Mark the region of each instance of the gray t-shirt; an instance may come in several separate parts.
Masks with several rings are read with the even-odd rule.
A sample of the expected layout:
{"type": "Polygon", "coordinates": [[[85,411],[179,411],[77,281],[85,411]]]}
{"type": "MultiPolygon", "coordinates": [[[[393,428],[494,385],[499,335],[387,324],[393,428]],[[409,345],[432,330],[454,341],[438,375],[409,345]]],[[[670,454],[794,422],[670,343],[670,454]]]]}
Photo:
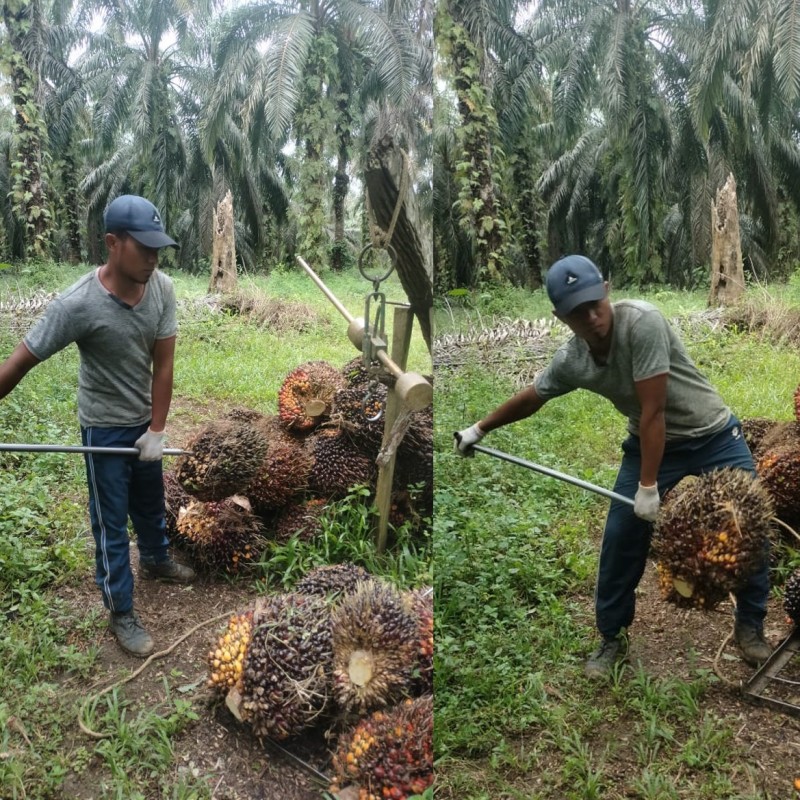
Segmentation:
{"type": "Polygon", "coordinates": [[[95,270],[80,279],[49,304],[42,319],[37,322],[24,338],[24,343],[34,356],[43,361],[73,342],[77,344],[80,354],[78,389],[78,418],[83,427],[132,427],[150,421],[152,406],[152,353],[156,340],[169,338],[177,334],[176,300],[172,281],[157,269],[146,284],[142,299],[135,307],[128,306],[105,289],[98,277],[99,270],[95,270]]]}
{"type": "Polygon", "coordinates": [[[688,355],[680,338],[657,308],[643,301],[624,300],[613,303],[613,326],[611,347],[606,365],[598,365],[593,358],[585,341],[574,336],[557,351],[551,363],[534,378],[534,388],[541,398],[547,400],[580,388],[587,389],[609,399],[620,412],[628,418],[628,431],[638,436],[641,411],[635,388],[635,382],[668,373],[665,415],[667,440],[694,438],[716,433],[725,427],[731,412],[709,381],[701,374],[688,355]]]}

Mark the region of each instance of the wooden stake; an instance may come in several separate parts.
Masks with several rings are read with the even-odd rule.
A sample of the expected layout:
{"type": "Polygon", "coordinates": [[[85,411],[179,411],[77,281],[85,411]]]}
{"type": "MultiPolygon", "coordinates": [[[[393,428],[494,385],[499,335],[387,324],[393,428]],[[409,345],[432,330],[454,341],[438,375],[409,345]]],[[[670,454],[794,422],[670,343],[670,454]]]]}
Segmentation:
{"type": "MultiPolygon", "coordinates": [[[[392,489],[396,458],[395,452],[387,463],[379,468],[376,489],[376,502],[379,513],[379,519],[376,545],[378,553],[384,552],[387,542],[392,489]]],[[[391,355],[392,360],[404,371],[406,370],[414,317],[409,306],[395,306],[394,310],[391,355]]],[[[386,406],[384,418],[385,422],[382,445],[386,445],[393,426],[402,406],[402,401],[393,387],[387,391],[386,406]]]]}

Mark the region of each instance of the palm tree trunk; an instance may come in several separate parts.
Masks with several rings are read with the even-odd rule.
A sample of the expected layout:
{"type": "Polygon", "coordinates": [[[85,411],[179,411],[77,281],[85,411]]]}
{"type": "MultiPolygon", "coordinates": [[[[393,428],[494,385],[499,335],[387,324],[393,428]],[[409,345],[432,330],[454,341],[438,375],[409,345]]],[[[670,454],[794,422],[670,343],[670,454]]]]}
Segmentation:
{"type": "Polygon", "coordinates": [[[471,231],[475,241],[478,276],[494,281],[500,278],[500,263],[504,246],[503,231],[495,189],[492,167],[491,131],[496,125],[496,118],[481,78],[482,68],[480,53],[477,46],[472,42],[465,26],[460,21],[459,0],[453,0],[439,9],[440,23],[438,40],[442,42],[451,62],[458,108],[462,123],[456,137],[463,150],[461,161],[463,165],[459,170],[460,193],[465,226],[471,231]]]}
{"type": "Polygon", "coordinates": [[[80,197],[77,185],[77,171],[74,156],[70,151],[65,156],[62,171],[62,178],[64,190],[64,210],[66,222],[70,262],[74,264],[80,263],[82,258],[79,219],[80,197]]]}
{"type": "Polygon", "coordinates": [[[422,226],[418,217],[413,190],[409,181],[403,179],[403,172],[408,169],[405,159],[391,137],[387,135],[373,145],[369,152],[365,175],[366,188],[376,224],[387,234],[397,210],[397,215],[390,242],[397,254],[396,269],[402,285],[419,325],[429,351],[432,347],[431,313],[433,304],[432,257],[420,234],[422,226]],[[401,187],[407,187],[402,196],[401,187]]]}
{"type": "Polygon", "coordinates": [[[331,259],[331,266],[334,271],[340,271],[344,269],[346,263],[345,206],[349,185],[348,167],[351,139],[351,131],[352,120],[349,110],[349,94],[342,92],[343,99],[338,102],[337,138],[338,142],[337,168],[334,180],[333,201],[334,229],[334,241],[331,259]]]}
{"type": "Polygon", "coordinates": [[[42,165],[43,141],[46,129],[37,103],[38,89],[36,74],[25,58],[23,46],[27,30],[30,26],[36,0],[6,0],[3,5],[3,16],[10,46],[8,58],[12,88],[12,101],[14,105],[16,133],[15,139],[17,167],[12,168],[12,200],[15,213],[22,223],[24,232],[24,249],[26,258],[44,258],[49,254],[50,214],[47,202],[42,165]]]}

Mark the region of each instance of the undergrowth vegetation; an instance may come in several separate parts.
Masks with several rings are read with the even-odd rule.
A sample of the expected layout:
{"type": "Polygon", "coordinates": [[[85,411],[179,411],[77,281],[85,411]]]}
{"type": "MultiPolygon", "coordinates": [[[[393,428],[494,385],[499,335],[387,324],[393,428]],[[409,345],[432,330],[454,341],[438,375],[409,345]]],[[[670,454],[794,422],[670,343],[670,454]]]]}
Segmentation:
{"type": "MultiPolygon", "coordinates": [[[[663,675],[651,675],[641,666],[619,666],[610,687],[593,684],[583,677],[583,661],[596,644],[592,595],[607,501],[589,492],[483,455],[463,459],[453,453],[453,433],[478,420],[518,389],[514,368],[483,356],[452,368],[437,368],[435,391],[435,498],[433,531],[436,603],[436,709],[437,797],[465,800],[583,800],[634,797],[644,800],[735,798],[741,800],[789,797],[794,774],[772,775],[772,789],[766,789],[744,745],[736,739],[743,720],[709,697],[720,685],[709,664],[695,653],[681,678],[670,674],[672,653],[663,652],[663,675]]],[[[664,291],[643,297],[657,304],[682,330],[690,353],[737,415],[792,419],[792,395],[800,380],[800,352],[784,337],[769,337],[770,303],[782,326],[784,305],[800,307],[800,284],[795,280],[762,303],[761,325],[754,331],[720,324],[720,315],[705,308],[705,295],[664,291]]],[[[603,486],[612,487],[626,423],[606,400],[584,392],[575,392],[547,404],[535,417],[492,433],[484,444],[603,486]]],[[[543,294],[505,291],[496,297],[467,296],[439,308],[439,334],[488,328],[503,318],[546,318],[550,312],[543,294]]],[[[800,552],[787,545],[776,548],[772,604],[780,604],[786,565],[800,565],[800,552]]],[[[530,368],[521,358],[516,368],[522,373],[530,368]]],[[[632,635],[648,637],[640,625],[632,635]]]]}
{"type": "MultiPolygon", "coordinates": [[[[83,460],[80,455],[0,452],[0,755],[0,798],[63,798],[65,781],[91,768],[97,782],[92,798],[201,800],[213,794],[205,776],[175,768],[173,737],[198,718],[190,695],[171,690],[166,678],[160,702],[147,707],[130,702],[123,687],[105,695],[87,710],[86,722],[111,734],[98,742],[80,736],[76,713],[92,685],[108,684],[115,678],[97,658],[107,620],[98,593],[95,604],[79,612],[60,596],[64,587],[93,587],[93,540],[89,530],[83,460]]],[[[303,361],[324,359],[339,367],[359,355],[346,336],[346,323],[309,278],[295,271],[276,271],[267,277],[240,279],[240,289],[272,312],[259,315],[259,307],[221,308],[206,297],[207,279],[174,273],[180,328],[176,356],[172,424],[188,429],[211,421],[232,406],[246,406],[274,415],[277,391],[287,373],[303,361]]],[[[318,564],[352,560],[404,588],[432,582],[429,542],[401,528],[393,533],[392,546],[383,554],[375,552],[373,527],[377,512],[365,506],[363,494],[358,491],[327,509],[319,542],[288,543],[263,554],[255,576],[250,578],[253,594],[290,587],[305,570],[318,564]]],[[[80,444],[76,404],[78,352],[71,346],[34,369],[0,405],[0,441],[10,443],[80,444]]],[[[67,288],[86,268],[42,264],[6,271],[0,277],[0,302],[17,301],[67,288]]],[[[324,276],[336,295],[355,316],[361,316],[371,284],[354,272],[324,276]]],[[[22,311],[16,314],[0,313],[0,360],[11,353],[35,317],[22,311]]],[[[430,359],[415,326],[408,368],[430,374],[430,359]]],[[[404,298],[395,276],[383,286],[389,301],[404,298]]]]}

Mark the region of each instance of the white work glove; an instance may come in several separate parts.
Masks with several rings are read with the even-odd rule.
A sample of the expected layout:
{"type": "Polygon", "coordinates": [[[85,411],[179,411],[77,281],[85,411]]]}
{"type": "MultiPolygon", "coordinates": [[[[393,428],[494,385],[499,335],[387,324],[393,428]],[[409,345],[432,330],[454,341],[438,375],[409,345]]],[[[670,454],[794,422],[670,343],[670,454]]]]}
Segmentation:
{"type": "Polygon", "coordinates": [[[657,482],[652,486],[645,487],[640,483],[634,499],[634,513],[639,517],[650,522],[656,521],[660,505],[660,500],[657,482]]]}
{"type": "Polygon", "coordinates": [[[462,456],[469,457],[474,457],[474,452],[471,447],[478,443],[486,435],[477,423],[455,434],[454,451],[462,456]]]}
{"type": "Polygon", "coordinates": [[[139,451],[139,460],[146,461],[157,461],[162,459],[165,439],[165,431],[156,432],[149,429],[140,437],[136,441],[134,445],[139,451]]]}

